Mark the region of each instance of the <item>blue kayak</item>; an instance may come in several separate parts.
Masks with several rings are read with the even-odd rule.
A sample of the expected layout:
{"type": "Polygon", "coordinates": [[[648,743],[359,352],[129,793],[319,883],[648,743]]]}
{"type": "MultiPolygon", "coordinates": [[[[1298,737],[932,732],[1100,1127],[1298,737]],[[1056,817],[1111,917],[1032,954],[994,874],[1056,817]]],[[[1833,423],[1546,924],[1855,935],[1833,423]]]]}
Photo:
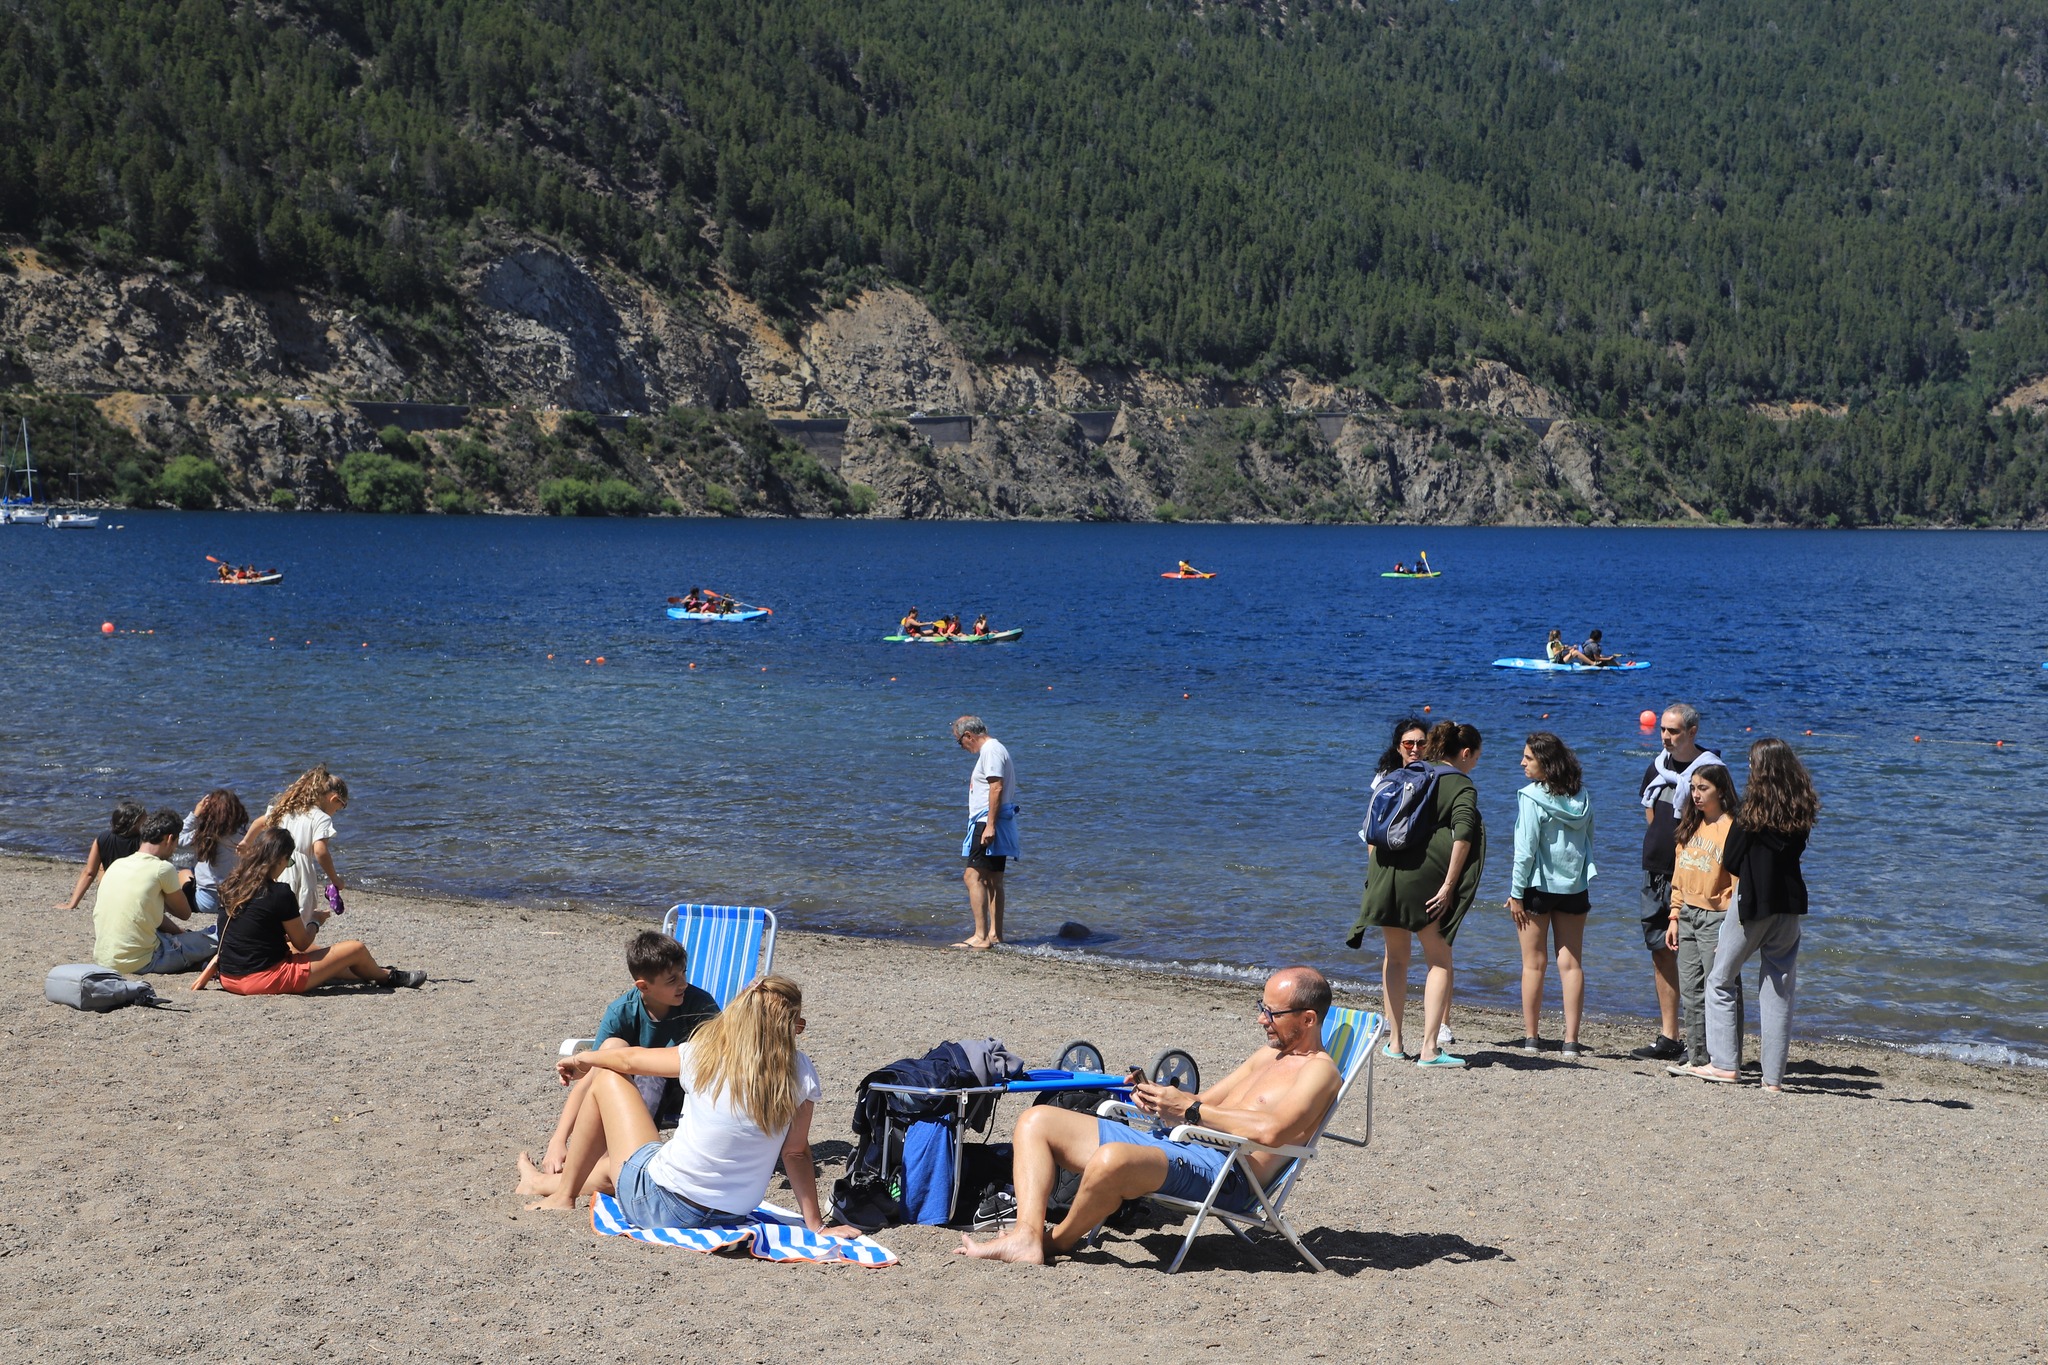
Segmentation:
{"type": "Polygon", "coordinates": [[[1648,668],[1650,663],[1643,661],[1632,661],[1620,664],[1597,666],[1575,663],[1556,663],[1546,659],[1524,658],[1501,658],[1493,661],[1493,667],[1545,672],[1580,673],[1607,673],[1639,670],[1648,668]]]}
{"type": "Polygon", "coordinates": [[[725,613],[689,612],[680,607],[668,607],[667,614],[671,619],[707,622],[741,622],[753,620],[771,614],[768,609],[752,608],[725,613]]]}

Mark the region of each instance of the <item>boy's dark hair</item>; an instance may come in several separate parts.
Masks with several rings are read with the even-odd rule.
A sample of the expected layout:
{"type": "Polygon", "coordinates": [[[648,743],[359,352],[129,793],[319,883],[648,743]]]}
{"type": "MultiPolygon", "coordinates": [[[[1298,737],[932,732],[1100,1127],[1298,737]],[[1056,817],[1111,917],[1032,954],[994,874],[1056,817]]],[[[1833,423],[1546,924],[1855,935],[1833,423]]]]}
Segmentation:
{"type": "Polygon", "coordinates": [[[168,810],[161,810],[149,816],[141,823],[136,836],[140,842],[147,844],[157,844],[177,836],[183,825],[183,819],[178,813],[168,810]]]}
{"type": "Polygon", "coordinates": [[[127,837],[134,837],[147,815],[146,807],[134,800],[122,800],[114,807],[110,821],[110,828],[113,833],[127,837]]]}
{"type": "Polygon", "coordinates": [[[628,945],[626,957],[630,975],[636,980],[651,980],[672,969],[686,972],[687,956],[685,948],[677,939],[665,933],[649,930],[636,935],[628,945]]]}

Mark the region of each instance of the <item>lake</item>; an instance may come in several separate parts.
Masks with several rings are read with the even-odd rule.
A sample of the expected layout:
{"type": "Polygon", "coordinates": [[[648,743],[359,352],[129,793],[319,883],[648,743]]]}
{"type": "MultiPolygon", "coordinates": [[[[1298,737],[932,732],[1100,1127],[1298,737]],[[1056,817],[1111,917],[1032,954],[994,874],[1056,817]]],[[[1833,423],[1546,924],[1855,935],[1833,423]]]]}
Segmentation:
{"type": "Polygon", "coordinates": [[[1596,878],[1585,952],[1589,1009],[1649,1017],[1655,1005],[1636,918],[1640,774],[1656,744],[1637,714],[1682,698],[1702,709],[1701,742],[1726,750],[1740,780],[1748,741],[1777,733],[1806,757],[1826,807],[1806,864],[1815,902],[1802,953],[1797,1027],[1995,1062],[2048,1059],[2048,882],[2044,884],[2047,540],[2025,534],[532,519],[123,512],[97,533],[0,526],[11,638],[0,708],[0,848],[78,858],[118,796],[186,809],[212,785],[233,786],[254,810],[311,762],[326,760],[352,784],[338,861],[364,887],[508,899],[521,904],[657,911],[678,900],[768,904],[790,928],[951,941],[968,927],[958,856],[970,759],[948,737],[955,715],[979,713],[1016,756],[1024,855],[1010,873],[1009,935],[1024,951],[1097,955],[1227,975],[1308,960],[1346,983],[1377,983],[1377,958],[1342,947],[1363,889],[1363,796],[1392,720],[1413,710],[1474,723],[1488,738],[1476,779],[1492,843],[1484,894],[1456,942],[1460,1000],[1511,1005],[1520,969],[1505,898],[1522,737],[1552,728],[1581,755],[1596,810],[1596,878]],[[1598,624],[1612,649],[1653,664],[1631,675],[1532,675],[1489,667],[1496,656],[1538,655],[1551,625],[1575,640],[1598,624]],[[943,648],[882,642],[909,606],[1024,628],[1017,644],[943,648]],[[663,599],[702,583],[776,610],[748,625],[670,622],[663,599]],[[283,569],[276,587],[216,586],[206,554],[283,569]],[[1378,577],[1423,549],[1445,576],[1422,582],[1378,577]],[[1206,583],[1161,580],[1181,557],[1220,575],[1206,583]],[[1068,920],[1091,931],[1077,947],[1055,936],[1068,920]]]}

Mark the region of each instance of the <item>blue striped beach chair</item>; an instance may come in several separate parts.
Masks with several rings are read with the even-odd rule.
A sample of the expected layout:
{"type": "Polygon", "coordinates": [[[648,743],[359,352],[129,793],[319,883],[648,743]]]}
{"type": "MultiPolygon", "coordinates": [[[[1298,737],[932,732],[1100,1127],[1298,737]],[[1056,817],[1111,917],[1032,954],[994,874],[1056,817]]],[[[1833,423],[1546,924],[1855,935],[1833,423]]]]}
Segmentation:
{"type": "Polygon", "coordinates": [[[713,996],[722,1009],[758,976],[772,972],[777,924],[774,912],[760,907],[704,905],[684,903],[670,908],[663,921],[662,930],[682,942],[688,955],[688,980],[713,996]]]}
{"type": "MultiPolygon", "coordinates": [[[[1301,1145],[1270,1147],[1239,1136],[1197,1126],[1179,1125],[1168,1134],[1170,1141],[1203,1143],[1229,1152],[1229,1157],[1203,1201],[1188,1201],[1161,1194],[1147,1196],[1149,1203],[1190,1216],[1188,1231],[1167,1273],[1177,1272],[1206,1218],[1217,1218],[1245,1243],[1250,1243],[1246,1228],[1262,1228],[1284,1237],[1317,1272],[1325,1268],[1305,1246],[1284,1213],[1284,1205],[1323,1137],[1361,1147],[1369,1141],[1371,1127],[1373,1058],[1386,1028],[1382,1015],[1335,1006],[1322,1027],[1324,1046],[1343,1077],[1340,1088],[1314,1133],[1301,1145]],[[1367,1113],[1364,1137],[1348,1138],[1327,1131],[1330,1124],[1361,1075],[1365,1083],[1367,1113]],[[1238,1213],[1215,1204],[1233,1169],[1242,1174],[1252,1195],[1252,1209],[1238,1213]],[[1249,1157],[1273,1153],[1288,1158],[1268,1184],[1262,1184],[1248,1164],[1249,1157]]],[[[1148,1124],[1152,1118],[1126,1103],[1110,1099],[1097,1108],[1099,1116],[1148,1124]]]]}
{"type": "MultiPolygon", "coordinates": [[[[772,971],[777,925],[776,915],[766,908],[682,903],[671,908],[664,917],[662,930],[684,944],[687,956],[687,980],[710,994],[722,1009],[757,977],[772,971]]],[[[565,1057],[594,1045],[594,1039],[572,1038],[563,1040],[558,1053],[565,1057]]]]}

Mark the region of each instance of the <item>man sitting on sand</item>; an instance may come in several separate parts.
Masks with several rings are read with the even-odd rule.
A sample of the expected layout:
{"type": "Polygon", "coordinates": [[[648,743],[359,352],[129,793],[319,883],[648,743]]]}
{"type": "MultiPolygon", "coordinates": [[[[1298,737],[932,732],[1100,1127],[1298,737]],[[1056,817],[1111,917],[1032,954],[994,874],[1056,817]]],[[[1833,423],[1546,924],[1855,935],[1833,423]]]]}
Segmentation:
{"type": "MultiPolygon", "coordinates": [[[[1017,1225],[999,1238],[977,1243],[964,1235],[960,1255],[1041,1265],[1074,1247],[1124,1201],[1155,1193],[1200,1202],[1229,1158],[1224,1150],[1196,1143],[1176,1143],[1111,1120],[1046,1104],[1025,1109],[1015,1128],[1013,1177],[1017,1200],[1017,1225]],[[1048,1201],[1058,1168],[1080,1173],[1082,1179],[1066,1217],[1048,1233],[1045,1228],[1048,1201]]],[[[1296,965],[1276,972],[1266,981],[1256,1013],[1268,1042],[1221,1083],[1198,1095],[1141,1081],[1133,1087],[1133,1103],[1170,1126],[1184,1123],[1248,1138],[1270,1147],[1303,1142],[1316,1130],[1341,1087],[1341,1074],[1321,1044],[1321,1027],[1331,1005],[1331,985],[1317,969],[1296,965]]],[[[1248,1211],[1254,1203],[1243,1176],[1233,1170],[1217,1204],[1235,1211],[1248,1211]]],[[[1288,1158],[1258,1154],[1249,1163],[1263,1186],[1288,1158]]]]}
{"type": "Polygon", "coordinates": [[[171,859],[184,821],[175,811],[161,811],[147,818],[137,831],[139,851],[113,861],[103,874],[93,916],[95,929],[94,961],[100,966],[130,974],[182,972],[202,965],[215,956],[217,941],[189,923],[190,907],[171,859]]]}

